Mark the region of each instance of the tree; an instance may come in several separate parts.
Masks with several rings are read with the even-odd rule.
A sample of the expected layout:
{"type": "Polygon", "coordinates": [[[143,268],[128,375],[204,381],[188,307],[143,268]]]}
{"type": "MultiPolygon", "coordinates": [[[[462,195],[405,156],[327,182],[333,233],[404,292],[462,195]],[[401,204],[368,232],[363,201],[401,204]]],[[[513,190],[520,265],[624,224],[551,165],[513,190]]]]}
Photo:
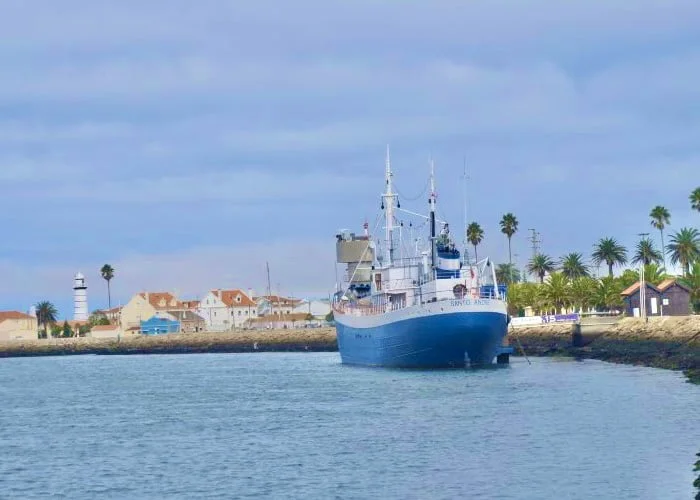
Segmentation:
{"type": "Polygon", "coordinates": [[[516,267],[512,264],[499,264],[496,269],[496,278],[499,283],[510,285],[516,283],[520,282],[520,274],[516,267]]]}
{"type": "Polygon", "coordinates": [[[325,321],[329,323],[333,322],[334,320],[334,316],[333,311],[330,311],[325,317],[325,321]]]}
{"type": "Polygon", "coordinates": [[[625,247],[621,245],[613,238],[602,238],[594,247],[594,251],[592,255],[593,261],[597,264],[604,262],[608,265],[609,277],[613,278],[613,265],[624,265],[627,261],[627,251],[625,247]]]}
{"type": "Polygon", "coordinates": [[[663,259],[662,253],[655,248],[652,240],[648,238],[642,238],[637,244],[634,256],[632,262],[634,264],[638,264],[643,263],[645,266],[653,263],[659,264],[663,259]]]}
{"type": "Polygon", "coordinates": [[[601,279],[598,285],[595,296],[595,305],[600,309],[610,311],[623,306],[623,300],[621,294],[623,290],[619,282],[613,278],[608,276],[601,279]]]}
{"type": "Polygon", "coordinates": [[[56,324],[58,312],[56,308],[50,301],[41,301],[35,306],[38,325],[43,327],[44,334],[48,339],[48,326],[56,324]]]}
{"type": "Polygon", "coordinates": [[[573,280],[577,278],[591,276],[587,265],[583,261],[583,257],[581,253],[570,253],[563,256],[561,260],[561,268],[562,272],[568,279],[573,280]]]}
{"type": "Polygon", "coordinates": [[[101,311],[94,311],[88,319],[88,323],[90,326],[105,325],[109,325],[110,322],[106,315],[101,311]]]}
{"type": "Polygon", "coordinates": [[[682,228],[672,236],[667,248],[670,255],[672,264],[680,263],[684,276],[688,274],[690,269],[690,265],[700,258],[700,232],[694,228],[682,228]]]}
{"type": "Polygon", "coordinates": [[[511,245],[511,239],[513,235],[517,232],[518,226],[518,222],[516,217],[511,213],[506,213],[502,218],[500,222],[501,232],[507,236],[508,240],[509,260],[509,264],[513,265],[512,264],[511,245]]]}
{"type": "Polygon", "coordinates": [[[639,281],[640,277],[639,272],[633,269],[625,269],[619,277],[615,278],[620,285],[620,288],[623,290],[634,284],[639,281]]]}
{"type": "Polygon", "coordinates": [[[582,312],[594,305],[596,292],[598,285],[598,281],[590,277],[580,277],[573,280],[570,287],[570,297],[572,305],[578,308],[578,312],[582,312]]]}
{"type": "Polygon", "coordinates": [[[689,288],[691,295],[691,302],[694,312],[700,312],[700,261],[695,262],[690,271],[685,277],[680,280],[681,283],[689,288]]]}
{"type": "Polygon", "coordinates": [[[570,304],[571,296],[571,292],[569,286],[570,282],[567,276],[560,272],[553,272],[549,277],[547,281],[542,287],[542,294],[548,304],[551,304],[555,310],[555,314],[559,313],[562,309],[570,304]]]}
{"type": "Polygon", "coordinates": [[[108,308],[111,309],[111,294],[110,283],[114,276],[114,269],[108,263],[102,266],[100,271],[102,278],[106,280],[107,284],[108,294],[108,308]]]}
{"type": "Polygon", "coordinates": [[[61,330],[61,336],[64,337],[72,337],[73,335],[73,331],[67,321],[65,319],[61,330]]]}
{"type": "Polygon", "coordinates": [[[474,246],[475,254],[475,260],[478,261],[477,246],[479,244],[482,242],[484,236],[484,232],[480,225],[475,222],[473,222],[468,225],[467,230],[467,240],[474,246]]]}
{"type": "Polygon", "coordinates": [[[540,283],[544,283],[544,278],[545,274],[553,272],[555,268],[555,263],[549,256],[542,254],[537,254],[531,260],[528,265],[528,270],[529,272],[538,276],[540,280],[540,283]]]}
{"type": "Polygon", "coordinates": [[[670,212],[665,207],[658,205],[651,210],[650,214],[652,226],[660,231],[661,239],[661,253],[664,266],[666,268],[665,255],[664,230],[670,223],[670,212]]]}
{"type": "Polygon", "coordinates": [[[694,189],[689,198],[690,200],[692,209],[693,209],[700,212],[700,187],[694,189]]]}

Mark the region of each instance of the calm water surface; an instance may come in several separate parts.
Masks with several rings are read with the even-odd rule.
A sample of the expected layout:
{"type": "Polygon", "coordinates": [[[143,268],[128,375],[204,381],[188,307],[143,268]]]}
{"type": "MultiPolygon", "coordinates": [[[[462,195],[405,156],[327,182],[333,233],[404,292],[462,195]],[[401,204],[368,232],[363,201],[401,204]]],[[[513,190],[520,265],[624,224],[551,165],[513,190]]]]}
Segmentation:
{"type": "Polygon", "coordinates": [[[406,371],[342,367],[336,353],[302,354],[218,354],[158,356],[83,356],[0,360],[0,498],[58,497],[75,499],[104,498],[529,498],[692,499],[692,464],[700,447],[700,387],[687,384],[679,373],[595,362],[534,359],[532,366],[518,359],[509,368],[483,371],[406,371]]]}

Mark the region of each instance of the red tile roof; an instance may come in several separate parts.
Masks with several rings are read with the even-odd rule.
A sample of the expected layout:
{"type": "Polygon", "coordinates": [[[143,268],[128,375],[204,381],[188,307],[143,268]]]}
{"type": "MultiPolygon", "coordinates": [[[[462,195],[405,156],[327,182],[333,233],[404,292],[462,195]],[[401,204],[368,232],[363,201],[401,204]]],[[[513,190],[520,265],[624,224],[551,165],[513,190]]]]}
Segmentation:
{"type": "Polygon", "coordinates": [[[303,301],[300,299],[288,298],[275,295],[270,295],[268,296],[262,296],[257,299],[264,299],[270,302],[275,305],[295,306],[301,303],[303,301]]]}
{"type": "Polygon", "coordinates": [[[256,307],[256,303],[245,293],[237,288],[233,290],[213,290],[210,292],[222,300],[227,307],[256,307]],[[240,296],[240,301],[236,299],[240,296]]]}
{"type": "Polygon", "coordinates": [[[168,292],[143,292],[139,294],[144,298],[147,298],[151,306],[158,310],[162,310],[169,309],[178,308],[182,307],[182,303],[172,294],[168,292]],[[163,306],[160,304],[162,299],[164,302],[163,306]],[[175,299],[175,306],[171,303],[175,299]]]}
{"type": "Polygon", "coordinates": [[[690,291],[688,287],[674,278],[668,278],[670,279],[666,279],[659,284],[657,288],[662,292],[674,285],[677,285],[684,289],[688,291],[690,291]]]}
{"type": "MultiPolygon", "coordinates": [[[[621,295],[626,296],[632,295],[639,290],[640,286],[640,282],[638,281],[621,292],[621,295]]],[[[659,289],[651,283],[649,282],[645,282],[646,286],[658,291],[659,289]]]]}
{"type": "Polygon", "coordinates": [[[0,311],[0,322],[7,320],[31,319],[35,317],[28,314],[16,311],[0,311]]]}

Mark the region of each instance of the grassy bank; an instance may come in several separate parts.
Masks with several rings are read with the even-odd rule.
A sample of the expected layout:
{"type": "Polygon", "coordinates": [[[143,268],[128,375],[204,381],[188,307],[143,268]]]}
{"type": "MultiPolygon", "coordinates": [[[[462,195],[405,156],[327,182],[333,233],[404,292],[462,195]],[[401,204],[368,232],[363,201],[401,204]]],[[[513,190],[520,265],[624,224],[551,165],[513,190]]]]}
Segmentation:
{"type": "Polygon", "coordinates": [[[528,356],[549,356],[556,355],[595,359],[611,362],[655,367],[683,371],[691,382],[700,383],[700,317],[684,317],[682,318],[655,318],[647,323],[637,319],[629,318],[610,328],[586,346],[578,348],[571,345],[571,325],[549,325],[516,329],[511,333],[512,343],[517,345],[516,337],[520,342],[528,356]]]}
{"type": "Polygon", "coordinates": [[[67,338],[43,340],[0,342],[0,357],[73,355],[84,354],[124,355],[129,354],[160,354],[226,352],[316,351],[337,351],[337,343],[334,329],[318,329],[281,330],[214,333],[175,334],[155,336],[142,336],[138,335],[126,337],[119,340],[84,338],[67,338]]]}

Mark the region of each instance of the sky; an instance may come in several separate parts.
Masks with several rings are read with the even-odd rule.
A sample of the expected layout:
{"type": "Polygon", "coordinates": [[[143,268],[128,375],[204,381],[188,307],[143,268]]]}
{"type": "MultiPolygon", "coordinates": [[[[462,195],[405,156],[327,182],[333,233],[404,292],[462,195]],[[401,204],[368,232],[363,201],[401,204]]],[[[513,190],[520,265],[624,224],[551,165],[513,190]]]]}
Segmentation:
{"type": "Polygon", "coordinates": [[[216,288],[266,289],[265,262],[269,262],[273,290],[298,297],[325,296],[334,288],[334,235],[342,228],[359,230],[365,219],[374,221],[379,210],[386,145],[390,144],[395,180],[404,207],[425,212],[429,158],[435,162],[439,212],[457,233],[464,219],[463,170],[466,164],[467,219],[478,221],[487,234],[478,254],[507,262],[507,243],[497,224],[504,212],[514,212],[521,224],[513,240],[515,260],[522,268],[532,253],[527,239],[529,227],[541,232],[542,252],[556,258],[574,250],[589,256],[595,241],[610,235],[631,248],[644,231],[659,239],[648,221],[649,210],[659,203],[671,210],[671,232],[685,226],[699,226],[698,213],[691,213],[688,194],[700,184],[700,7],[698,0],[624,0],[555,2],[540,0],[333,1],[119,0],[4,0],[0,5],[0,212],[5,230],[0,252],[0,309],[26,310],[38,300],[52,300],[63,317],[72,317],[72,275],[81,270],[88,278],[90,309],[106,306],[106,288],[98,270],[105,262],[114,266],[113,303],[125,303],[135,292],[169,290],[189,299],[216,288]]]}

